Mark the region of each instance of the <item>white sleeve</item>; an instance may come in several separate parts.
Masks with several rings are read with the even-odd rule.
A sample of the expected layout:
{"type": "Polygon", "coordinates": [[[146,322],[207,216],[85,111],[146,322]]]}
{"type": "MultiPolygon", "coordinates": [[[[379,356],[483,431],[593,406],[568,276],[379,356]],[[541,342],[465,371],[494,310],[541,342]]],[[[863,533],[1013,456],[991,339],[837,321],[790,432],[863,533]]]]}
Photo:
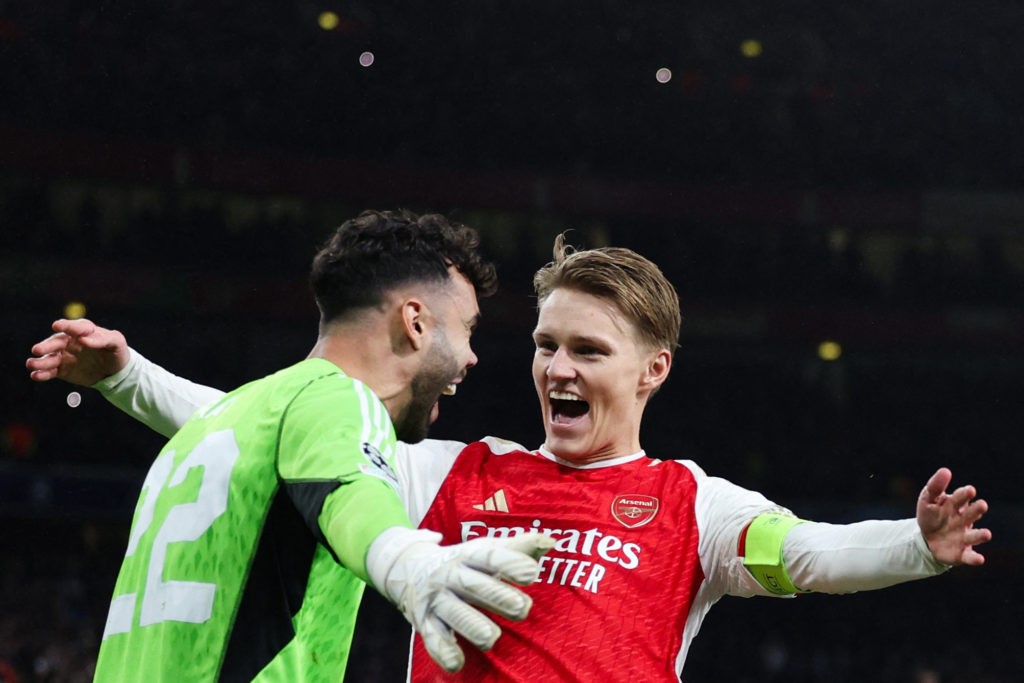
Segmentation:
{"type": "Polygon", "coordinates": [[[461,442],[426,439],[415,444],[398,443],[395,460],[401,495],[412,523],[417,526],[421,523],[460,452],[467,446],[461,442]]]}
{"type": "Polygon", "coordinates": [[[698,550],[712,602],[724,594],[743,597],[758,595],[772,595],[758,583],[744,565],[743,558],[739,554],[739,542],[742,532],[755,517],[766,512],[788,512],[757,492],[742,488],[724,479],[707,476],[702,469],[691,461],[681,461],[694,473],[697,483],[695,510],[699,536],[698,550]]]}
{"type": "Polygon", "coordinates": [[[783,545],[783,556],[787,571],[794,585],[803,590],[827,593],[845,593],[882,588],[903,582],[937,575],[950,567],[935,560],[920,531],[915,518],[896,521],[869,520],[845,525],[821,523],[806,523],[796,526],[788,532],[783,545]]]}
{"type": "Polygon", "coordinates": [[[129,349],[130,357],[126,366],[118,372],[93,385],[112,404],[157,432],[167,437],[172,436],[196,410],[223,396],[224,392],[198,384],[177,376],[150,361],[133,349],[129,349]]]}

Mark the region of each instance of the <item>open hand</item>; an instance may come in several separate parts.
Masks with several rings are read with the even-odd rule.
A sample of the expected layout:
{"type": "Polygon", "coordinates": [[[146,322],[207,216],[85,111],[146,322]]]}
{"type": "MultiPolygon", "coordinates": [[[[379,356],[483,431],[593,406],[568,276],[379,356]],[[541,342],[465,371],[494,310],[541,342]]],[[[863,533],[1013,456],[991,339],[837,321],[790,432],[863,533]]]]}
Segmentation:
{"type": "Polygon", "coordinates": [[[992,540],[991,530],[977,529],[973,526],[988,510],[988,502],[976,498],[977,492],[973,485],[960,486],[951,493],[945,492],[952,479],[952,472],[947,468],[940,468],[928,481],[919,497],[917,505],[917,520],[922,533],[930,549],[937,560],[948,565],[983,565],[985,557],[974,550],[974,546],[992,540]]]}
{"type": "Polygon", "coordinates": [[[117,331],[100,327],[87,319],[60,319],[51,324],[55,334],[34,345],[30,352],[34,355],[25,362],[32,380],[42,382],[57,378],[79,385],[90,386],[125,367],[129,359],[129,350],[124,335],[117,331]]]}

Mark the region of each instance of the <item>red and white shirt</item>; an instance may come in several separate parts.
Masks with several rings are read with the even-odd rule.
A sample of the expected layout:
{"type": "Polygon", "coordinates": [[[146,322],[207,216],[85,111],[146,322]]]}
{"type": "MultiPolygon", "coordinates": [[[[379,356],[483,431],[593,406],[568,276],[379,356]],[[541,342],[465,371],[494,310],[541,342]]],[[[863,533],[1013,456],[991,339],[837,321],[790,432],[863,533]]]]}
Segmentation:
{"type": "Polygon", "coordinates": [[[736,550],[741,531],[757,514],[778,508],[761,495],[707,475],[692,462],[651,460],[643,452],[583,467],[571,466],[545,450],[529,451],[513,443],[489,437],[471,444],[428,440],[412,446],[400,446],[397,468],[413,523],[445,533],[444,544],[456,543],[482,536],[502,536],[534,532],[551,534],[558,542],[541,561],[541,575],[527,590],[534,602],[529,618],[519,623],[497,618],[504,634],[487,654],[465,646],[466,665],[458,674],[446,674],[431,660],[418,636],[414,640],[410,678],[415,682],[455,680],[476,681],[677,681],[689,646],[710,606],[723,595],[770,595],[750,576],[736,550]]]}

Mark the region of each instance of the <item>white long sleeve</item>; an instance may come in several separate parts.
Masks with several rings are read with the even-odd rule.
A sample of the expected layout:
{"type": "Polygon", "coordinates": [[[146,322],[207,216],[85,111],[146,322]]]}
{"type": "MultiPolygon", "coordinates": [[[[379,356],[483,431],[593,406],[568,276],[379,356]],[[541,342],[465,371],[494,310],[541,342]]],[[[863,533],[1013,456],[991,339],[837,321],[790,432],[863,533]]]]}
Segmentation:
{"type": "Polygon", "coordinates": [[[195,383],[175,375],[150,361],[133,349],[129,349],[130,356],[128,364],[120,371],[93,385],[109,401],[124,412],[142,422],[155,431],[170,438],[198,408],[205,406],[224,395],[222,391],[195,383]]]}
{"type": "Polygon", "coordinates": [[[835,594],[877,589],[908,581],[937,575],[950,568],[935,559],[921,534],[915,518],[895,521],[870,520],[849,524],[803,523],[790,530],[783,544],[783,556],[788,573],[795,586],[803,590],[835,594]]]}
{"type": "Polygon", "coordinates": [[[467,445],[461,442],[426,439],[415,444],[398,442],[395,460],[395,467],[399,480],[400,494],[413,525],[419,525],[422,521],[459,454],[467,445]]]}

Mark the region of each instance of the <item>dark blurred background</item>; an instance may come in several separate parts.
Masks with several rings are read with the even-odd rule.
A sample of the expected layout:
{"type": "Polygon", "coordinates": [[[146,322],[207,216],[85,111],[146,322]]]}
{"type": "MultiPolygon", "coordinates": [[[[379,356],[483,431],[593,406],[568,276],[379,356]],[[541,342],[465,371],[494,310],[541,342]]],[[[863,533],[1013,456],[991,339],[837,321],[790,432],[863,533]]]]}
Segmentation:
{"type": "MultiPolygon", "coordinates": [[[[0,1],[0,368],[0,683],[89,680],[139,485],[162,441],[84,388],[74,409],[70,384],[31,384],[21,364],[55,317],[84,315],[125,332],[133,347],[180,374],[225,390],[302,358],[314,340],[317,318],[304,282],[310,256],[333,227],[367,207],[441,212],[476,227],[503,280],[474,343],[482,362],[443,410],[433,435],[467,440],[494,433],[535,447],[543,437],[530,378],[531,274],[549,259],[553,237],[564,230],[578,246],[627,245],[657,261],[680,291],[685,325],[671,380],[648,409],[643,445],[656,458],[685,458],[822,522],[910,516],[922,482],[940,465],[952,467],[956,482],[974,482],[992,505],[987,565],[876,593],[786,601],[725,599],[710,615],[685,668],[687,682],[748,681],[1024,681],[1020,589],[1024,511],[1020,503],[1024,316],[1024,6],[1016,2],[663,2],[647,0],[415,2],[0,1]]],[[[403,680],[408,629],[380,599],[367,596],[349,681],[403,680]]]]}

